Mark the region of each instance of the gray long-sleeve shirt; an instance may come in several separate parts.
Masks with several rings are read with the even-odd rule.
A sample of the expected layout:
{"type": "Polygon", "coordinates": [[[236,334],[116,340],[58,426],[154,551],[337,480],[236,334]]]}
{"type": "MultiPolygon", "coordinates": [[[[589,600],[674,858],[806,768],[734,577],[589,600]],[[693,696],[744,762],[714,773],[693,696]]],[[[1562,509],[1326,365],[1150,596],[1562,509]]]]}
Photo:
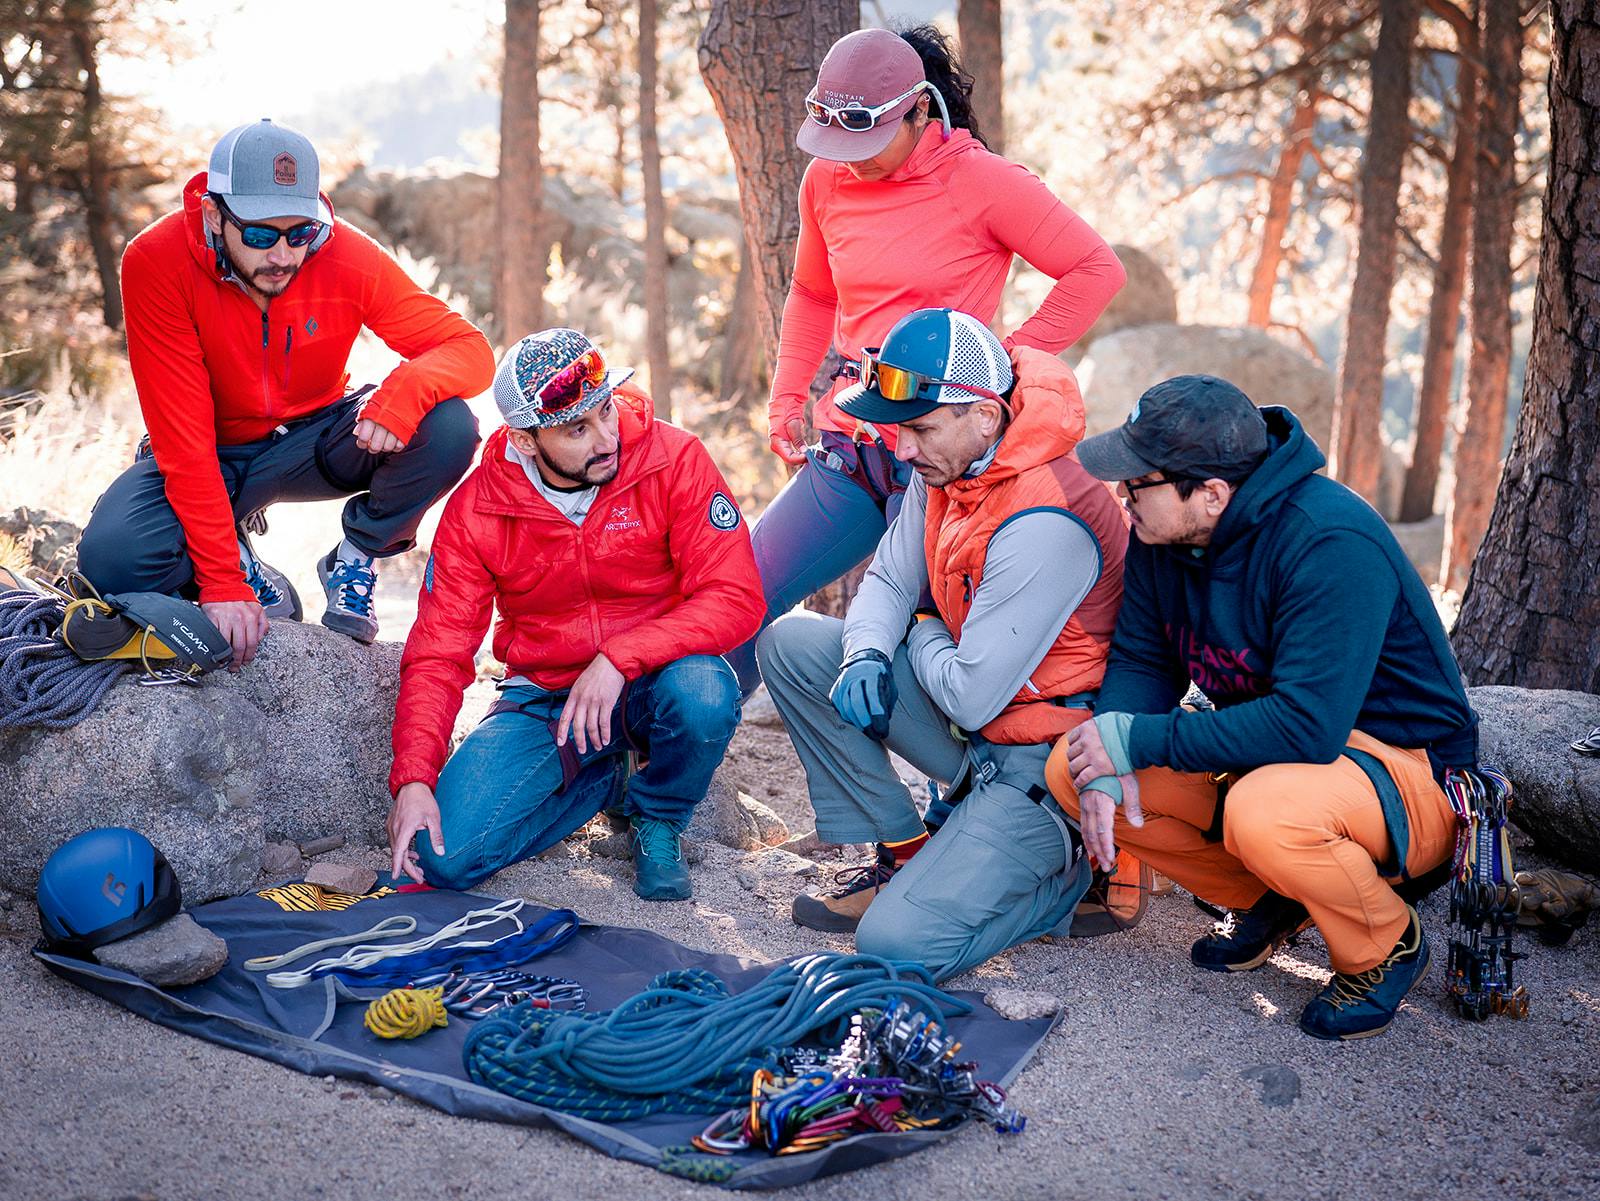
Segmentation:
{"type": "Polygon", "coordinates": [[[907,634],[907,627],[929,583],[925,544],[927,485],[914,475],[899,514],[884,535],[845,619],[844,654],[872,647],[890,656],[904,640],[915,675],[936,705],[964,730],[977,730],[995,718],[1028,683],[1028,678],[1100,576],[1101,554],[1097,539],[1079,519],[1061,510],[1032,510],[1005,522],[989,540],[981,579],[958,642],[939,618],[921,621],[907,634]]]}

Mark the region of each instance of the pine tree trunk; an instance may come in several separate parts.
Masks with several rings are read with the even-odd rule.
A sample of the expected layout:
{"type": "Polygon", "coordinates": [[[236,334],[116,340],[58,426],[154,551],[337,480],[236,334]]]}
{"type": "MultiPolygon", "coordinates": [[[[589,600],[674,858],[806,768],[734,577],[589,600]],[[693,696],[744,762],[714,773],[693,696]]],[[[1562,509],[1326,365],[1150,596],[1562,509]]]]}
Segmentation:
{"type": "Polygon", "coordinates": [[[734,161],[766,361],[776,363],[781,312],[789,287],[799,223],[797,197],[807,158],[794,144],[794,132],[804,115],[804,99],[815,82],[817,69],[832,43],[859,25],[859,6],[856,0],[767,0],[713,0],[699,43],[699,67],[726,131],[734,161]]]}
{"type": "Polygon", "coordinates": [[[644,275],[644,297],[647,327],[647,357],[650,373],[650,390],[658,410],[670,421],[674,417],[668,338],[668,260],[666,244],[666,212],[661,179],[661,161],[657,125],[657,0],[639,0],[639,20],[640,134],[646,232],[644,275]]]}
{"type": "Polygon", "coordinates": [[[741,237],[738,269],[729,314],[723,332],[723,351],[719,373],[719,400],[736,402],[742,407],[755,399],[759,383],[756,377],[759,347],[753,273],[749,268],[750,257],[747,240],[741,237]]]}
{"type": "Polygon", "coordinates": [[[1004,141],[1003,86],[1003,27],[1001,0],[959,0],[957,13],[959,56],[963,69],[976,80],[970,101],[980,132],[994,153],[1003,153],[1004,141]]]}
{"type": "Polygon", "coordinates": [[[538,73],[540,53],[540,0],[506,0],[501,96],[498,202],[499,275],[496,307],[500,339],[507,344],[544,327],[543,289],[548,273],[549,243],[543,216],[543,178],[540,145],[540,91],[538,73]]]}
{"type": "Polygon", "coordinates": [[[1318,103],[1322,95],[1319,84],[1314,81],[1297,93],[1294,109],[1286,129],[1281,153],[1268,189],[1268,206],[1263,220],[1261,248],[1249,287],[1247,325],[1266,329],[1271,323],[1271,309],[1277,278],[1284,254],[1284,242],[1292,206],[1294,188],[1306,154],[1312,148],[1318,103]]]}
{"type": "Polygon", "coordinates": [[[1455,139],[1448,171],[1446,201],[1441,220],[1438,261],[1434,273],[1420,387],[1417,402],[1415,439],[1398,515],[1400,522],[1421,522],[1433,514],[1454,373],[1466,280],[1473,201],[1479,109],[1476,65],[1477,42],[1462,40],[1458,60],[1458,96],[1455,139]]]}
{"type": "Polygon", "coordinates": [[[102,291],[102,315],[108,328],[121,329],[123,318],[110,178],[100,127],[103,102],[97,62],[98,31],[94,23],[94,6],[91,0],[74,0],[65,12],[71,40],[83,74],[83,103],[79,118],[79,136],[85,148],[85,168],[79,193],[84,207],[86,229],[102,291]]]}
{"type": "Polygon", "coordinates": [[[1594,404],[1600,382],[1600,256],[1600,105],[1583,65],[1600,41],[1600,0],[1553,0],[1549,176],[1543,202],[1542,235],[1532,343],[1517,428],[1486,535],[1478,551],[1452,641],[1468,682],[1600,692],[1600,410],[1594,404]]]}
{"type": "Polygon", "coordinates": [[[1455,590],[1464,589],[1474,554],[1487,527],[1504,449],[1510,373],[1512,329],[1511,297],[1512,281],[1511,248],[1516,202],[1515,152],[1522,35],[1517,3],[1489,2],[1483,33],[1485,76],[1481,105],[1473,222],[1472,293],[1468,317],[1470,353],[1460,435],[1455,452],[1455,483],[1446,526],[1444,583],[1455,590]]]}
{"type": "Polygon", "coordinates": [[[1362,159],[1360,194],[1360,232],[1333,438],[1333,466],[1340,480],[1369,500],[1376,500],[1383,443],[1381,428],[1387,329],[1395,272],[1399,191],[1404,157],[1411,135],[1408,108],[1411,91],[1411,52],[1418,25],[1417,0],[1380,0],[1380,33],[1372,64],[1372,92],[1369,133],[1362,159]]]}

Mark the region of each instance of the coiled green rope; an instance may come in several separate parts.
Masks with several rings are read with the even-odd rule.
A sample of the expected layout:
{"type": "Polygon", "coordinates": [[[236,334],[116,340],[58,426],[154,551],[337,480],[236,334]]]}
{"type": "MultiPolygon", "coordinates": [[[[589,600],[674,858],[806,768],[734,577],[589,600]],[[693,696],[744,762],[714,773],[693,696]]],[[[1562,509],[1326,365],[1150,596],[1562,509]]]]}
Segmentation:
{"type": "Polygon", "coordinates": [[[469,1036],[464,1049],[464,1067],[475,1082],[547,1108],[601,1121],[633,1120],[661,1112],[711,1115],[748,1101],[751,1075],[815,1032],[830,1042],[844,1038],[850,1017],[861,1010],[890,1008],[897,997],[941,1020],[970,1011],[970,1005],[939,990],[923,965],[858,955],[817,954],[782,965],[749,990],[732,996],[721,979],[701,969],[663,973],[646,990],[606,1013],[549,1012],[524,1003],[482,1022],[469,1036]]]}

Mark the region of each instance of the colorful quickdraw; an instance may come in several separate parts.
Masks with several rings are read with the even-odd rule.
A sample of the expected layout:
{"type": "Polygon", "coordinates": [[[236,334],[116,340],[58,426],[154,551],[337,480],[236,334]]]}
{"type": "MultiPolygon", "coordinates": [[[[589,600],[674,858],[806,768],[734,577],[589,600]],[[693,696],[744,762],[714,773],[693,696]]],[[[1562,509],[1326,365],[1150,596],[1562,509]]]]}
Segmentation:
{"type": "Polygon", "coordinates": [[[866,1010],[852,1018],[850,1034],[836,1051],[799,1049],[783,1055],[779,1071],[758,1070],[752,1075],[749,1104],[718,1115],[691,1143],[696,1150],[717,1156],[761,1148],[774,1155],[804,1153],[860,1133],[885,1133],[950,1126],[977,1115],[1005,1134],[1021,1133],[1027,1120],[1006,1102],[1006,1093],[997,1084],[976,1080],[976,1064],[953,1062],[960,1047],[937,1021],[897,1000],[887,1010],[866,1010]]]}
{"type": "Polygon", "coordinates": [[[1448,769],[1445,786],[1459,823],[1448,918],[1451,926],[1446,991],[1459,1014],[1471,1020],[1484,1021],[1494,1012],[1520,1018],[1527,1016],[1530,1001],[1524,988],[1513,981],[1514,962],[1525,957],[1513,949],[1512,940],[1520,906],[1506,822],[1513,789],[1506,776],[1487,766],[1478,770],[1448,769]]]}
{"type": "Polygon", "coordinates": [[[441,1002],[446,1011],[471,1020],[487,1017],[503,1008],[524,1002],[541,1009],[583,1010],[588,996],[583,986],[572,980],[542,975],[532,975],[513,969],[503,969],[483,972],[466,972],[456,969],[422,976],[409,983],[411,988],[438,987],[441,991],[441,1002]]]}

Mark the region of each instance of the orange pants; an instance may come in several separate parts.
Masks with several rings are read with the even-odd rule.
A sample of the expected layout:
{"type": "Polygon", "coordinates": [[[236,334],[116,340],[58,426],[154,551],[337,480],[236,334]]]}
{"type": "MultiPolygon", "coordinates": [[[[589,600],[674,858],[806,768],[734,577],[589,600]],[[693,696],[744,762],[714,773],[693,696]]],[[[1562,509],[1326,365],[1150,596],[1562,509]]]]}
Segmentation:
{"type": "MultiPolygon", "coordinates": [[[[1232,908],[1249,908],[1268,888],[1304,904],[1324,937],[1335,971],[1360,972],[1377,965],[1398,941],[1407,923],[1406,906],[1377,869],[1393,855],[1378,796],[1364,772],[1348,757],[1326,764],[1275,764],[1254,769],[1233,783],[1225,803],[1222,842],[1205,841],[1217,804],[1217,788],[1210,775],[1153,768],[1137,772],[1145,825],[1133,828],[1118,809],[1113,831],[1117,843],[1203,900],[1232,908]]],[[[1376,756],[1388,768],[1403,799],[1410,824],[1407,869],[1413,877],[1433,869],[1453,854],[1457,823],[1449,801],[1434,779],[1425,751],[1393,748],[1359,732],[1352,732],[1348,745],[1376,756]]],[[[1075,821],[1081,810],[1067,764],[1066,739],[1059,741],[1047,763],[1046,777],[1052,793],[1075,821]]]]}

